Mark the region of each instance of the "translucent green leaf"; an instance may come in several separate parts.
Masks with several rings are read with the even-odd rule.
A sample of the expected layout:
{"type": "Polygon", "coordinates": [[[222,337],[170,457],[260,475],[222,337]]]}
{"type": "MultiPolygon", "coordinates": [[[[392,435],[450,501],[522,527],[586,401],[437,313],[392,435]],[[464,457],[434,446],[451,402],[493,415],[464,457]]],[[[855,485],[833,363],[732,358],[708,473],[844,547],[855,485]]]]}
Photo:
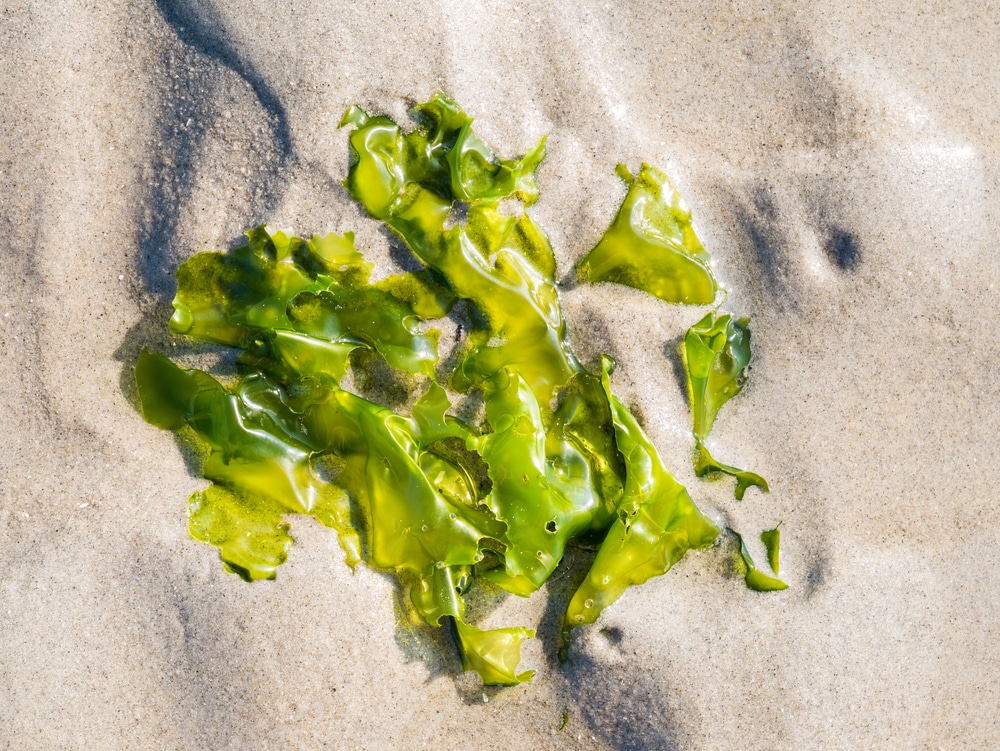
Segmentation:
{"type": "Polygon", "coordinates": [[[704,444],[711,430],[720,407],[741,391],[746,378],[745,373],[751,357],[749,323],[747,318],[733,319],[731,315],[711,312],[689,329],[685,336],[682,351],[687,373],[689,399],[693,414],[693,433],[696,441],[694,468],[699,478],[715,470],[737,478],[735,494],[737,499],[742,499],[748,486],[757,486],[767,493],[769,489],[767,482],[757,474],[717,462],[704,444]]]}
{"type": "MultiPolygon", "coordinates": [[[[260,533],[253,514],[263,515],[259,521],[263,529],[275,528],[277,516],[284,513],[314,514],[338,531],[350,564],[357,563],[360,551],[358,536],[350,521],[350,508],[343,490],[319,480],[312,471],[311,460],[319,445],[302,429],[282,387],[262,376],[247,376],[230,391],[205,372],[180,368],[164,356],[142,351],[135,371],[144,415],[155,424],[174,428],[189,427],[206,450],[201,474],[219,486],[191,499],[190,512],[202,511],[196,520],[192,516],[192,531],[200,538],[223,547],[223,557],[233,570],[254,571],[254,567],[241,563],[225,550],[244,532],[260,533]]],[[[275,558],[276,543],[269,545],[270,575],[283,558],[275,558]]]]}
{"type": "Polygon", "coordinates": [[[560,394],[558,407],[552,417],[545,444],[547,476],[549,484],[558,488],[569,498],[586,498],[595,497],[600,500],[604,510],[595,510],[591,525],[594,530],[606,529],[622,499],[625,474],[624,460],[617,448],[612,410],[601,377],[586,373],[579,373],[573,377],[560,394]]]}
{"type": "Polygon", "coordinates": [[[695,458],[694,467],[696,476],[702,477],[712,472],[720,472],[734,477],[737,481],[734,494],[737,500],[742,500],[747,489],[752,486],[758,487],[765,492],[769,492],[769,486],[765,479],[759,475],[730,465],[723,464],[715,460],[703,444],[697,444],[695,450],[695,458]]]}
{"type": "MultiPolygon", "coordinates": [[[[538,188],[533,173],[545,155],[545,137],[520,160],[498,159],[472,129],[472,119],[450,98],[438,91],[429,102],[415,106],[413,114],[428,126],[426,133],[420,128],[407,136],[407,145],[411,153],[419,153],[425,160],[423,181],[430,185],[446,181],[453,197],[460,201],[496,200],[512,196],[518,197],[528,205],[537,200],[538,188]]],[[[411,171],[419,171],[411,166],[411,171]]]]}
{"type": "Polygon", "coordinates": [[[482,440],[481,454],[489,469],[493,489],[486,501],[498,520],[508,525],[506,539],[508,547],[504,555],[505,569],[487,572],[486,577],[516,594],[527,595],[542,585],[561,560],[568,540],[593,526],[595,516],[601,515],[606,519],[600,497],[593,493],[566,495],[556,483],[550,483],[546,462],[546,434],[539,407],[530,388],[519,375],[504,370],[488,384],[486,394],[486,416],[493,431],[482,440]]]}
{"type": "Polygon", "coordinates": [[[644,163],[637,178],[633,177],[623,165],[619,165],[618,174],[628,183],[628,192],[613,222],[595,247],[579,262],[578,273],[591,282],[614,282],[642,290],[670,303],[711,304],[715,299],[719,287],[709,264],[710,258],[696,234],[692,224],[690,208],[662,172],[644,163]]]}
{"type": "MultiPolygon", "coordinates": [[[[737,538],[740,548],[739,554],[746,569],[745,578],[746,585],[749,589],[760,592],[784,590],[788,588],[787,584],[776,577],[770,576],[759,569],[755,564],[741,536],[733,530],[728,530],[737,538]]],[[[774,537],[774,552],[773,560],[777,562],[777,546],[778,538],[774,537]]],[[[768,556],[772,558],[771,549],[768,547],[768,556]]],[[[773,573],[778,573],[775,568],[773,573]]],[[[777,529],[771,531],[777,532],[777,529]]]]}
{"type": "Polygon", "coordinates": [[[483,153],[471,133],[471,119],[442,94],[415,109],[423,124],[406,135],[391,121],[351,109],[343,121],[356,127],[349,137],[353,156],[345,186],[373,217],[386,221],[420,260],[444,280],[456,296],[473,302],[487,324],[470,337],[467,355],[451,378],[459,392],[481,384],[505,367],[522,374],[545,409],[557,389],[581,369],[568,344],[566,326],[554,281],[554,257],[546,236],[526,213],[516,218],[500,214],[495,201],[516,195],[529,204],[538,193],[532,172],[542,154],[541,146],[522,160],[489,162],[497,167],[494,173],[483,172],[483,153]],[[451,211],[459,200],[470,201],[465,223],[449,226],[451,211]],[[451,156],[458,143],[468,148],[459,156],[451,156]],[[456,165],[467,165],[462,175],[456,175],[456,165]]]}
{"type": "Polygon", "coordinates": [[[770,567],[775,574],[780,575],[780,522],[775,528],[762,532],[760,538],[766,549],[770,567]]]}
{"type": "Polygon", "coordinates": [[[426,269],[392,276],[375,283],[375,287],[386,292],[409,305],[412,309],[414,314],[422,320],[442,318],[450,312],[456,300],[455,296],[447,285],[440,282],[432,271],[426,269]]]}
{"type": "MultiPolygon", "coordinates": [[[[394,367],[431,376],[437,358],[436,333],[422,334],[415,329],[418,317],[408,302],[368,282],[371,266],[353,247],[353,234],[316,236],[309,242],[265,226],[247,232],[248,243],[227,253],[201,252],[184,263],[178,270],[178,290],[171,330],[199,339],[247,349],[244,360],[283,378],[326,374],[337,382],[344,375],[347,354],[358,346],[369,346],[381,353],[394,367]]],[[[425,307],[429,305],[427,292],[412,295],[425,307]]]]}
{"type": "Polygon", "coordinates": [[[475,670],[483,680],[484,685],[508,686],[531,681],[535,671],[531,670],[515,673],[520,660],[521,645],[525,639],[534,637],[536,631],[520,627],[495,629],[484,631],[459,620],[455,620],[455,629],[461,652],[464,671],[475,670]]]}
{"type": "Polygon", "coordinates": [[[459,620],[464,619],[465,607],[462,595],[471,576],[471,567],[462,565],[434,567],[422,576],[402,575],[401,579],[409,591],[411,602],[418,616],[431,626],[438,626],[443,618],[450,617],[459,620]]]}
{"type": "Polygon", "coordinates": [[[349,491],[363,513],[368,539],[370,562],[377,567],[427,578],[435,567],[476,564],[481,557],[478,540],[483,537],[502,537],[504,528],[478,502],[477,490],[469,485],[466,472],[429,449],[430,440],[439,440],[439,431],[423,437],[411,421],[387,409],[345,391],[332,390],[323,399],[313,402],[302,416],[310,434],[345,463],[336,481],[349,491]]]}
{"type": "Polygon", "coordinates": [[[240,495],[214,484],[204,491],[196,493],[189,499],[189,529],[192,537],[217,547],[226,569],[247,581],[262,579],[274,579],[277,567],[285,561],[292,542],[288,525],[281,516],[288,511],[277,503],[262,497],[251,498],[240,495]]]}
{"type": "Polygon", "coordinates": [[[602,379],[612,410],[617,446],[625,465],[625,485],[618,515],[607,534],[586,577],[572,597],[565,618],[565,628],[595,621],[602,611],[618,599],[629,586],[639,584],[670,569],[689,549],[703,547],[712,543],[718,535],[718,528],[698,510],[685,489],[664,467],[655,448],[630,412],[610,391],[609,379],[613,362],[604,358],[602,379]]]}

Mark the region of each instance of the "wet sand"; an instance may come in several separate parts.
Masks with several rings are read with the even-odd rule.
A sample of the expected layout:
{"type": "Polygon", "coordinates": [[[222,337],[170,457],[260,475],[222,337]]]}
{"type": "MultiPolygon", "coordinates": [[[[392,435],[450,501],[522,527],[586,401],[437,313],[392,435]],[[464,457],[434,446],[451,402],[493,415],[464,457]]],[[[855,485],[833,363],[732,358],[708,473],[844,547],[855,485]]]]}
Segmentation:
{"type": "Polygon", "coordinates": [[[277,7],[252,0],[75,3],[6,1],[0,9],[0,218],[5,231],[0,262],[0,434],[0,748],[18,749],[580,748],[585,749],[959,749],[999,745],[1000,506],[997,502],[1000,328],[997,324],[1000,108],[1000,9],[943,3],[677,4],[334,3],[300,0],[277,7]],[[556,630],[569,582],[554,581],[546,595],[479,604],[487,625],[540,625],[521,663],[540,672],[530,686],[483,690],[475,676],[463,675],[446,635],[400,627],[393,581],[362,566],[352,575],[332,533],[307,519],[292,522],[296,545],[275,581],[249,585],[222,570],[215,550],[187,536],[185,498],[202,485],[171,435],[145,424],[135,409],[131,369],[142,346],[169,352],[175,344],[166,330],[176,265],[199,248],[228,248],[244,229],[266,221],[304,233],[352,230],[381,275],[394,268],[388,240],[339,187],[347,165],[346,135],[336,124],[352,102],[397,117],[439,88],[477,117],[477,130],[501,155],[513,156],[550,134],[535,217],[550,232],[563,278],[607,227],[624,192],[613,166],[647,161],[667,171],[686,198],[735,312],[752,318],[754,361],[748,387],[720,413],[711,444],[719,457],[768,477],[772,491],[733,501],[731,480],[699,481],[691,473],[689,412],[672,363],[678,336],[705,311],[671,306],[623,287],[566,285],[563,295],[577,352],[591,365],[605,351],[617,357],[616,390],[640,415],[666,462],[713,520],[753,536],[781,520],[786,593],[753,594],[725,564],[727,546],[686,557],[672,572],[627,593],[595,626],[577,633],[568,665],[554,660],[556,630]]]}

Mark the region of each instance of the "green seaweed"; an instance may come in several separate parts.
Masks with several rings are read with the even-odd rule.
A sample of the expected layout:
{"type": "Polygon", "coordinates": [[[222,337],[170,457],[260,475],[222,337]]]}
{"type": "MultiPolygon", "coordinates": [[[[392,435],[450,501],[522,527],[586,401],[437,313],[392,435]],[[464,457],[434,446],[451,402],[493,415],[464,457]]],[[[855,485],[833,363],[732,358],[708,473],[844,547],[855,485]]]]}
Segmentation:
{"type": "MultiPolygon", "coordinates": [[[[748,588],[757,592],[780,591],[788,588],[788,584],[774,576],[770,576],[759,569],[754,562],[741,535],[730,529],[729,531],[735,536],[739,545],[739,555],[745,571],[745,583],[748,588]]],[[[776,567],[778,556],[778,543],[777,528],[769,531],[775,533],[772,545],[767,545],[767,550],[772,569],[775,574],[779,573],[776,567]]],[[[768,531],[761,535],[763,540],[768,531]]]]}
{"type": "Polygon", "coordinates": [[[767,552],[768,562],[772,570],[775,574],[780,575],[780,522],[775,528],[761,532],[760,538],[767,552]]]}
{"type": "Polygon", "coordinates": [[[655,168],[643,163],[638,176],[633,176],[624,164],[618,165],[617,172],[628,186],[626,197],[611,225],[597,244],[578,264],[578,273],[590,282],[612,282],[636,288],[671,303],[710,304],[715,300],[719,287],[709,264],[710,258],[693,228],[690,208],[664,174],[655,168]]]}
{"type": "MultiPolygon", "coordinates": [[[[499,203],[514,199],[529,207],[539,196],[535,172],[545,155],[544,138],[521,159],[498,159],[472,130],[472,119],[441,93],[412,111],[417,126],[407,132],[392,120],[352,106],[344,115],[352,157],[344,186],[369,214],[394,232],[425,268],[372,283],[371,266],[355,248],[352,233],[305,239],[263,225],[247,232],[248,243],[226,253],[200,252],[180,266],[171,331],[240,350],[236,382],[228,384],[144,350],[135,372],[144,416],[152,424],[190,436],[204,451],[202,474],[212,484],[189,499],[190,534],[217,547],[226,568],[248,580],[273,578],[292,542],[286,515],[311,515],[337,532],[350,566],[360,561],[398,575],[413,617],[433,626],[451,625],[465,670],[475,670],[487,685],[512,685],[530,680],[534,671],[519,671],[521,644],[535,632],[521,627],[482,630],[466,620],[465,597],[481,578],[520,596],[530,596],[551,576],[575,540],[600,544],[590,570],[568,604],[564,631],[594,620],[629,587],[665,572],[689,550],[711,544],[719,533],[666,468],[634,416],[611,391],[612,359],[604,357],[600,374],[585,369],[572,352],[555,279],[555,257],[547,237],[526,210],[508,216],[499,203]],[[374,357],[423,390],[408,415],[351,392],[342,383],[349,365],[357,370],[374,357]],[[464,333],[446,379],[438,383],[438,334],[425,323],[444,317],[459,300],[468,306],[472,327],[464,333]],[[454,392],[481,395],[486,413],[481,425],[452,416],[454,392]]],[[[655,270],[661,281],[648,291],[678,302],[706,302],[718,289],[685,205],[660,172],[644,165],[610,231],[584,264],[593,277],[609,278],[599,257],[610,250],[655,270]]],[[[720,398],[705,388],[701,398],[720,398]]]]}
{"type": "Polygon", "coordinates": [[[525,639],[534,637],[536,631],[521,627],[481,630],[456,618],[454,622],[464,670],[475,670],[481,677],[485,685],[514,685],[532,680],[535,670],[516,672],[517,666],[520,661],[520,648],[525,639]]]}
{"type": "Polygon", "coordinates": [[[611,360],[604,358],[601,378],[612,409],[618,451],[624,456],[626,482],[616,517],[598,551],[597,556],[586,577],[572,597],[564,621],[564,629],[585,623],[593,623],[604,609],[620,597],[628,586],[640,584],[669,570],[689,549],[703,547],[712,543],[718,535],[718,528],[698,510],[685,489],[664,467],[654,447],[631,413],[610,391],[611,360]]]}
{"type": "Polygon", "coordinates": [[[741,391],[746,379],[745,373],[751,357],[749,318],[734,319],[731,315],[711,312],[686,331],[682,347],[683,357],[686,368],[689,398],[693,415],[693,432],[695,439],[695,474],[700,477],[715,471],[733,476],[737,481],[735,497],[741,501],[748,487],[756,486],[768,493],[768,484],[760,475],[717,462],[704,444],[708,437],[720,408],[741,391]]]}
{"type": "MultiPolygon", "coordinates": [[[[332,234],[306,241],[266,226],[247,231],[248,243],[227,253],[201,252],[182,264],[177,271],[178,289],[170,325],[171,331],[213,343],[242,347],[258,368],[280,373],[290,369],[300,375],[326,375],[338,380],[343,374],[350,351],[358,346],[368,346],[381,353],[392,366],[411,372],[431,375],[436,358],[437,333],[420,334],[414,328],[420,317],[408,302],[392,294],[393,285],[373,286],[367,282],[372,266],[354,249],[352,232],[342,236],[332,234]]],[[[406,290],[401,279],[394,286],[426,305],[430,293],[406,290]]]]}
{"type": "Polygon", "coordinates": [[[154,425],[167,429],[189,428],[204,449],[203,476],[214,483],[208,490],[194,494],[189,502],[191,535],[217,546],[227,567],[248,580],[274,577],[276,567],[286,560],[289,538],[280,516],[287,513],[310,514],[338,531],[349,564],[360,561],[360,540],[350,521],[351,510],[342,489],[319,480],[310,466],[321,445],[301,427],[284,387],[265,376],[251,373],[230,390],[203,371],[182,369],[163,356],[143,350],[135,370],[144,417],[154,425]]]}
{"type": "Polygon", "coordinates": [[[452,375],[452,385],[460,392],[479,385],[506,367],[516,372],[529,383],[544,411],[556,390],[582,369],[572,353],[554,279],[554,254],[544,233],[525,211],[517,217],[507,216],[498,209],[501,199],[516,197],[530,205],[538,196],[534,172],[544,155],[544,140],[521,160],[495,160],[479,139],[471,140],[471,120],[446,96],[438,94],[429,102],[414,109],[426,125],[404,134],[400,127],[385,117],[372,117],[356,106],[347,111],[342,124],[354,126],[349,138],[352,157],[345,187],[373,218],[381,220],[402,239],[420,261],[443,278],[456,296],[472,302],[488,324],[470,335],[465,356],[452,375]],[[449,216],[459,201],[467,204],[466,221],[449,226],[449,216]]]}

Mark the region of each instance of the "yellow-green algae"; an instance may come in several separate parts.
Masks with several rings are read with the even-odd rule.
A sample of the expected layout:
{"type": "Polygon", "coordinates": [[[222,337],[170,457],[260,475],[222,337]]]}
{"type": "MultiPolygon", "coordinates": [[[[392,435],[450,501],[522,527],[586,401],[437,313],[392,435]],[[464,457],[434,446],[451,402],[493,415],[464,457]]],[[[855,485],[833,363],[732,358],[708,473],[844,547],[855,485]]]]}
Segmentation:
{"type": "Polygon", "coordinates": [[[780,534],[777,526],[773,529],[765,531],[760,537],[767,551],[770,566],[775,576],[769,575],[760,569],[754,562],[741,535],[733,530],[729,530],[736,538],[739,545],[739,554],[742,566],[745,570],[744,576],[747,587],[757,592],[778,591],[788,589],[788,584],[776,577],[781,573],[778,569],[780,534]]]}
{"type": "MultiPolygon", "coordinates": [[[[417,127],[407,132],[387,117],[371,116],[355,105],[344,114],[352,157],[345,187],[370,216],[385,223],[426,267],[420,271],[370,283],[370,266],[354,247],[351,233],[304,240],[266,226],[247,232],[248,243],[227,253],[201,252],[180,266],[172,331],[239,350],[239,381],[227,387],[203,371],[184,369],[163,356],[143,351],[135,368],[143,411],[149,423],[195,436],[204,448],[203,476],[213,484],[189,499],[191,534],[218,547],[226,568],[249,580],[273,578],[291,543],[285,514],[308,514],[337,531],[351,566],[361,560],[398,575],[415,614],[431,625],[451,624],[464,664],[491,686],[529,681],[533,671],[518,671],[521,643],[535,632],[521,627],[482,630],[466,622],[464,596],[480,576],[517,595],[528,596],[546,582],[574,538],[602,539],[590,571],[568,605],[564,628],[591,622],[627,588],[668,570],[687,550],[712,544],[719,532],[665,467],[635,418],[611,390],[612,360],[604,357],[600,374],[589,373],[573,355],[555,281],[555,261],[548,238],[525,210],[514,217],[500,211],[500,201],[514,198],[529,206],[539,197],[534,172],[546,153],[544,139],[519,160],[498,160],[472,130],[472,119],[441,93],[412,111],[417,127]],[[376,352],[391,366],[419,378],[424,390],[408,417],[341,388],[352,351],[376,352]],[[437,383],[437,331],[418,324],[445,316],[458,299],[471,305],[473,323],[447,382],[437,383]],[[483,425],[452,417],[448,392],[480,392],[486,408],[483,425]],[[459,205],[465,220],[450,221],[459,205]]],[[[672,257],[650,261],[659,280],[649,292],[678,302],[710,302],[718,289],[684,203],[659,172],[645,165],[631,187],[607,244],[617,250],[667,248],[672,257]],[[624,237],[626,220],[638,240],[624,237]]],[[[587,267],[597,269],[597,248],[587,267]]]]}
{"type": "Polygon", "coordinates": [[[767,483],[760,475],[717,462],[705,445],[719,410],[725,403],[741,391],[746,379],[746,369],[751,358],[749,318],[734,319],[730,314],[720,315],[714,310],[689,329],[684,337],[682,349],[687,375],[689,398],[693,414],[693,432],[695,439],[695,473],[700,477],[712,472],[721,472],[732,476],[737,480],[735,496],[740,501],[749,487],[756,486],[767,492],[769,488],[767,483]]]}
{"type": "Polygon", "coordinates": [[[710,259],[693,227],[690,208],[663,173],[643,162],[638,176],[633,176],[625,164],[618,164],[617,173],[629,185],[626,197],[611,225],[598,243],[579,264],[578,273],[591,282],[614,282],[642,290],[671,303],[710,304],[715,300],[719,287],[709,264],[710,259]]]}
{"type": "Polygon", "coordinates": [[[760,538],[765,547],[767,554],[769,564],[773,572],[780,575],[780,522],[775,528],[761,532],[760,538]]]}
{"type": "Polygon", "coordinates": [[[617,448],[624,459],[626,483],[616,517],[599,549],[592,567],[572,598],[566,614],[567,627],[594,622],[604,609],[618,599],[628,586],[640,584],[653,577],[664,573],[683,556],[688,549],[706,546],[715,540],[719,531],[696,507],[685,489],[664,467],[654,447],[634,417],[610,389],[611,361],[604,357],[602,376],[603,386],[612,410],[617,448]]]}

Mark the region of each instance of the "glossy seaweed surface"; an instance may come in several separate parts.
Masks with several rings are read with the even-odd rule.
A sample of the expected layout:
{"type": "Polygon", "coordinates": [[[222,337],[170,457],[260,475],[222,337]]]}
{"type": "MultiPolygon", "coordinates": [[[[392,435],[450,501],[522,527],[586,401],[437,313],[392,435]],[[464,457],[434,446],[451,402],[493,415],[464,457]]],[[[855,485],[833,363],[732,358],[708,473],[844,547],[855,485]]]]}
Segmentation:
{"type": "MultiPolygon", "coordinates": [[[[760,569],[754,562],[747,548],[742,536],[734,531],[730,530],[736,539],[739,547],[739,554],[744,572],[746,585],[751,589],[759,592],[787,590],[788,585],[777,577],[769,575],[760,569]]],[[[772,529],[761,533],[760,538],[766,549],[770,567],[775,574],[779,573],[779,559],[780,525],[772,529]]]]}
{"type": "MultiPolygon", "coordinates": [[[[583,368],[572,352],[556,285],[554,256],[546,235],[526,211],[502,212],[499,202],[517,198],[526,209],[539,197],[534,172],[546,153],[544,139],[519,160],[498,159],[472,130],[472,119],[442,93],[412,111],[418,126],[407,132],[392,120],[351,107],[341,123],[350,128],[351,163],[345,186],[371,217],[385,223],[425,267],[420,271],[371,282],[371,267],[355,248],[351,234],[302,239],[266,226],[247,231],[247,244],[227,253],[201,252],[180,266],[171,331],[240,350],[238,381],[225,385],[206,372],[182,368],[162,355],[143,351],[135,369],[144,416],[151,424],[192,435],[204,451],[203,476],[212,483],[188,501],[191,534],[217,547],[226,568],[248,580],[273,578],[292,542],[285,515],[309,514],[336,531],[351,566],[361,562],[397,574],[414,616],[433,626],[451,627],[466,670],[476,670],[486,685],[509,685],[530,680],[534,671],[518,671],[521,643],[535,632],[522,627],[482,630],[465,619],[465,595],[483,579],[515,595],[530,596],[552,575],[572,541],[584,537],[599,544],[591,568],[566,609],[565,630],[592,621],[628,587],[664,573],[690,549],[710,545],[719,533],[666,468],[636,419],[612,391],[613,360],[605,356],[599,374],[583,368]],[[421,395],[407,416],[342,388],[343,378],[359,355],[379,357],[408,378],[421,395]],[[445,316],[459,299],[471,308],[474,322],[447,377],[440,376],[437,333],[427,322],[445,316]],[[486,408],[481,424],[450,415],[456,394],[478,392],[486,408]]],[[[629,281],[631,272],[609,272],[619,254],[630,269],[655,253],[647,291],[674,302],[712,302],[718,289],[686,207],[660,173],[644,165],[612,227],[590,257],[591,277],[629,281]]],[[[694,417],[699,445],[722,401],[710,377],[694,417]]]]}
{"type": "Polygon", "coordinates": [[[668,302],[694,304],[712,304],[720,288],[709,265],[710,258],[693,228],[690,208],[662,171],[643,163],[638,176],[633,176],[625,164],[618,165],[617,172],[629,187],[625,199],[609,229],[590,253],[582,259],[578,267],[579,274],[591,282],[610,281],[640,289],[668,302]]]}
{"type": "Polygon", "coordinates": [[[770,491],[767,482],[760,475],[717,462],[704,444],[710,433],[719,409],[742,390],[746,377],[746,369],[751,357],[749,322],[747,318],[734,319],[731,315],[711,312],[687,331],[682,347],[686,367],[689,396],[693,414],[695,445],[695,473],[700,477],[712,472],[719,472],[733,476],[737,480],[735,498],[742,500],[747,489],[752,486],[760,487],[765,492],[770,491]]]}

